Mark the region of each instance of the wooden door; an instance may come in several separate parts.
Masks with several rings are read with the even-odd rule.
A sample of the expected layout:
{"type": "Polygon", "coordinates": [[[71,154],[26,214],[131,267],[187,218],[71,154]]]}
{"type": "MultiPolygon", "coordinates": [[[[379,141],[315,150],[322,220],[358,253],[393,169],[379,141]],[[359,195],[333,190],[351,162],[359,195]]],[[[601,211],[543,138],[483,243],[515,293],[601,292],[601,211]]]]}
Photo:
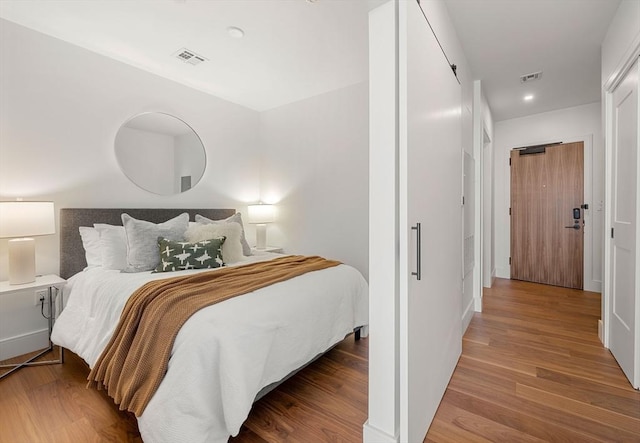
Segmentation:
{"type": "Polygon", "coordinates": [[[461,89],[434,36],[417,2],[399,2],[399,150],[400,184],[399,188],[400,266],[400,442],[422,442],[461,354],[462,274],[462,207],[461,89]]]}
{"type": "Polygon", "coordinates": [[[638,152],[640,147],[638,121],[639,116],[638,89],[639,66],[637,61],[622,82],[613,92],[612,133],[612,174],[613,180],[611,206],[611,240],[610,263],[611,275],[609,306],[609,348],[635,389],[640,388],[640,353],[638,346],[640,338],[640,328],[638,324],[640,313],[639,267],[637,261],[638,176],[639,163],[638,152]]]}
{"type": "Polygon", "coordinates": [[[511,150],[511,278],[516,279],[558,286],[583,289],[583,279],[584,212],[581,207],[584,202],[584,155],[583,142],[547,146],[543,149],[519,150],[511,150]]]}

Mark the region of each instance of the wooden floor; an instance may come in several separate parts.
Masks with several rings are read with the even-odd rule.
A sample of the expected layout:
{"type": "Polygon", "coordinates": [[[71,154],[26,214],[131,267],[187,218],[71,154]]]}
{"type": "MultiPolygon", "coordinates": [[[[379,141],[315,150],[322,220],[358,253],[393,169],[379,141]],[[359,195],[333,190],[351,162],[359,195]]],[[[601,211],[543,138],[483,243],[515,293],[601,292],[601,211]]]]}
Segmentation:
{"type": "MultiPolygon", "coordinates": [[[[640,442],[640,394],[632,389],[608,351],[602,347],[597,337],[597,322],[600,310],[600,294],[498,279],[491,290],[485,290],[484,313],[475,315],[464,337],[463,353],[425,442],[444,442],[640,442]]],[[[330,352],[255,404],[239,435],[231,443],[275,442],[359,442],[362,438],[362,427],[367,415],[367,368],[368,338],[356,342],[350,336],[330,352]]],[[[141,442],[135,419],[129,414],[120,412],[103,392],[85,389],[88,367],[76,356],[68,352],[65,365],[25,368],[0,381],[0,442],[141,442]]]]}
{"type": "MultiPolygon", "coordinates": [[[[329,352],[256,403],[247,421],[236,438],[230,440],[237,443],[298,441],[302,442],[354,442],[362,440],[362,426],[367,416],[368,338],[355,341],[352,334],[329,352]]],[[[24,368],[0,381],[0,443],[53,442],[57,443],[114,442],[142,442],[133,414],[121,412],[104,392],[86,388],[86,379],[89,372],[88,366],[75,354],[65,351],[65,364],[24,368]]]]}
{"type": "Polygon", "coordinates": [[[609,351],[602,347],[597,335],[597,322],[600,317],[600,294],[516,281],[497,279],[491,289],[484,291],[483,313],[475,315],[464,337],[462,355],[425,441],[430,442],[601,442],[640,442],[640,394],[632,388],[609,351]]]}

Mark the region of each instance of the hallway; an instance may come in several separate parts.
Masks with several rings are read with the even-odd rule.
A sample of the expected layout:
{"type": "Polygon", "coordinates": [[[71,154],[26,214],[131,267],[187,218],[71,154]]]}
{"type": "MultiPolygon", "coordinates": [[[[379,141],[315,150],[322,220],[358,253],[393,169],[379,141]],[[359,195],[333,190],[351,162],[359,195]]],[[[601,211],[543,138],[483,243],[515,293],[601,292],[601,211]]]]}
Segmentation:
{"type": "Polygon", "coordinates": [[[463,339],[463,352],[425,442],[528,441],[550,441],[593,442],[597,441],[640,442],[640,394],[632,388],[608,350],[604,348],[598,338],[597,323],[600,316],[600,294],[512,280],[496,279],[491,289],[484,289],[484,311],[475,315],[463,339]]]}

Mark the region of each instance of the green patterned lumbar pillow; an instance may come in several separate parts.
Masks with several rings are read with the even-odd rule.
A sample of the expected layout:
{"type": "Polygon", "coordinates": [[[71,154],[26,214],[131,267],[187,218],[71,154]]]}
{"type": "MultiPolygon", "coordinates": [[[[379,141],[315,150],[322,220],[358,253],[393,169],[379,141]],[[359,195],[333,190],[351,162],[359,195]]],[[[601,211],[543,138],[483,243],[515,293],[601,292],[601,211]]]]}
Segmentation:
{"type": "Polygon", "coordinates": [[[159,237],[158,242],[160,257],[160,263],[153,272],[166,272],[191,269],[197,269],[216,268],[224,266],[221,249],[226,237],[218,237],[193,243],[177,241],[172,241],[165,238],[159,237]]]}

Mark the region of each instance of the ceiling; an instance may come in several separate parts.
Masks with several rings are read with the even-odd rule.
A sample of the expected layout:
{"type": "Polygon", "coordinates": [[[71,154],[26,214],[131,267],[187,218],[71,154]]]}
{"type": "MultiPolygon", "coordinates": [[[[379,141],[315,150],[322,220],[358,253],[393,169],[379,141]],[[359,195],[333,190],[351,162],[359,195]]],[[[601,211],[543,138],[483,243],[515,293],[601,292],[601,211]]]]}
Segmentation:
{"type": "Polygon", "coordinates": [[[600,48],[610,22],[621,0],[446,0],[447,7],[475,78],[482,80],[482,87],[495,121],[519,117],[599,101],[601,93],[601,61],[600,48]],[[543,70],[542,79],[521,84],[519,76],[543,70]],[[522,99],[528,93],[535,97],[527,103],[522,99]]]}
{"type": "MultiPolygon", "coordinates": [[[[368,76],[368,11],[386,0],[164,0],[124,1],[102,0],[1,0],[0,17],[258,111],[262,111],[367,80],[368,76]],[[174,54],[184,47],[204,57],[206,61],[196,66],[178,60],[174,54]],[[232,26],[241,28],[245,33],[242,39],[231,37],[226,30],[232,26]]],[[[593,102],[600,100],[600,45],[620,0],[445,0],[475,79],[482,79],[484,92],[496,121],[593,102]],[[544,72],[540,81],[521,84],[518,76],[540,70],[544,72]],[[534,100],[524,103],[524,94],[534,94],[534,100]]]]}
{"type": "Polygon", "coordinates": [[[368,10],[385,0],[178,0],[0,0],[0,17],[247,107],[261,111],[364,81],[368,79],[368,10]],[[184,47],[204,57],[206,61],[194,67],[172,56],[184,47]],[[246,33],[242,39],[233,38],[226,30],[231,26],[241,28],[246,33]]]}

